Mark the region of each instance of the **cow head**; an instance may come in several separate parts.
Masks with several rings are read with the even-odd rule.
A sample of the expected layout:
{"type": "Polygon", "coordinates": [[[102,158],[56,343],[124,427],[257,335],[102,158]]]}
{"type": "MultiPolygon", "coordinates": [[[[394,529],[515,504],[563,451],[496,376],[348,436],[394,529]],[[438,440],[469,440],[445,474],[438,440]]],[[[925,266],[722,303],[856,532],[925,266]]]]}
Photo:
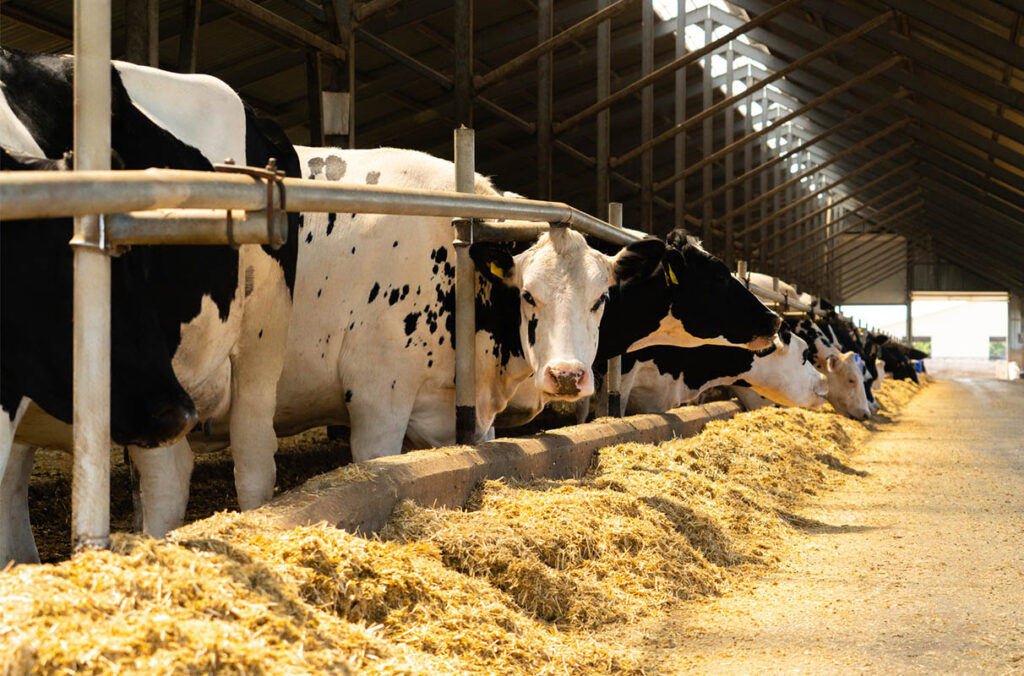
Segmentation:
{"type": "Polygon", "coordinates": [[[867,398],[863,375],[857,354],[851,351],[841,353],[831,353],[824,360],[824,366],[828,383],[828,400],[839,414],[858,420],[866,420],[871,414],[871,408],[867,398]]]}
{"type": "Polygon", "coordinates": [[[810,348],[801,337],[790,332],[784,325],[769,348],[757,353],[750,374],[744,378],[757,393],[785,406],[820,407],[825,403],[828,391],[826,378],[815,368],[810,348]]]}
{"type": "Polygon", "coordinates": [[[487,241],[471,245],[471,255],[480,274],[494,284],[503,285],[518,292],[520,321],[519,327],[524,356],[533,370],[535,385],[547,399],[576,400],[594,393],[594,380],[591,366],[597,351],[598,331],[611,287],[615,282],[615,259],[590,248],[582,235],[562,227],[554,227],[526,251],[513,257],[505,248],[487,241]]]}
{"type": "Polygon", "coordinates": [[[621,254],[629,254],[634,247],[645,246],[647,267],[634,265],[639,270],[630,284],[621,284],[605,321],[608,337],[602,336],[601,356],[609,356],[651,345],[672,345],[680,347],[693,347],[706,344],[743,347],[754,350],[768,348],[781,322],[779,316],[766,307],[740,282],[732,277],[724,263],[703,249],[699,241],[679,229],[669,234],[660,260],[651,265],[652,239],[630,245],[621,254]]]}

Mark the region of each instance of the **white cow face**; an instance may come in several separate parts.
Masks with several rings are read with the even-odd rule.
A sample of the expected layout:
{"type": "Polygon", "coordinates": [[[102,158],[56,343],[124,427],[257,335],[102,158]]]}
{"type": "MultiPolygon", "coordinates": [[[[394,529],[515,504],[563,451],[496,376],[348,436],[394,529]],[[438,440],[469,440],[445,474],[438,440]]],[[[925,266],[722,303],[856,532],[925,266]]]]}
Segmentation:
{"type": "Polygon", "coordinates": [[[858,420],[865,420],[872,414],[865,392],[863,375],[855,353],[851,351],[839,354],[830,354],[825,360],[825,369],[828,382],[828,400],[839,414],[858,420]]]}
{"type": "Polygon", "coordinates": [[[773,345],[764,356],[760,356],[755,360],[750,377],[746,378],[756,392],[784,406],[798,406],[814,408],[822,406],[825,402],[828,390],[826,379],[814,366],[807,343],[800,336],[790,333],[784,326],[773,340],[773,345]]]}
{"type": "Polygon", "coordinates": [[[596,355],[600,323],[611,286],[614,282],[613,259],[590,248],[582,235],[563,227],[554,227],[528,250],[514,257],[498,247],[484,243],[474,244],[471,251],[478,270],[493,282],[505,284],[519,290],[520,334],[524,355],[534,372],[534,383],[547,399],[571,401],[594,394],[594,386],[591,365],[596,355]]]}

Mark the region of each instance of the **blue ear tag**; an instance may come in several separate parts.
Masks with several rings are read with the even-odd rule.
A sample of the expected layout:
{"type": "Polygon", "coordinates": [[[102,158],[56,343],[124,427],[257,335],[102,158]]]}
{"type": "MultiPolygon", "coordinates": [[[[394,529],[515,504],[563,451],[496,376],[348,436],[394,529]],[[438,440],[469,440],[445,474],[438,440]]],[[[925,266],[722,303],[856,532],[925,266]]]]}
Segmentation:
{"type": "Polygon", "coordinates": [[[863,362],[861,357],[859,354],[855,352],[854,354],[855,358],[855,362],[859,365],[863,365],[863,362]]]}

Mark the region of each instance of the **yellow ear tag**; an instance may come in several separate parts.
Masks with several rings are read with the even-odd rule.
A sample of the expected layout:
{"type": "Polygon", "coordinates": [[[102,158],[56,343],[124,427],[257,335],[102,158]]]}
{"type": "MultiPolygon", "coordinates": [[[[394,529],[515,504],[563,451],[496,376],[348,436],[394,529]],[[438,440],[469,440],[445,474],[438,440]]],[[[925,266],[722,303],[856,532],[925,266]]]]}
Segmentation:
{"type": "Polygon", "coordinates": [[[504,270],[495,263],[491,261],[490,266],[490,270],[493,275],[501,279],[505,278],[504,277],[504,270]]]}
{"type": "Polygon", "coordinates": [[[667,266],[667,273],[666,277],[671,285],[678,285],[679,283],[677,278],[674,272],[671,267],[672,266],[667,266]]]}

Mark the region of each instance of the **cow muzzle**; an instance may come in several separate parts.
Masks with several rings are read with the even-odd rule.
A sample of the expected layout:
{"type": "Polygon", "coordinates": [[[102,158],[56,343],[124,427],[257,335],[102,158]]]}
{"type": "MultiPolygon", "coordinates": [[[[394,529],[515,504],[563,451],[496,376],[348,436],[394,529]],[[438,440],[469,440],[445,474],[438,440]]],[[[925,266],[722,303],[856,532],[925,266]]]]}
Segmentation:
{"type": "Polygon", "coordinates": [[[543,374],[542,389],[550,396],[558,398],[573,399],[592,394],[593,390],[589,372],[585,365],[579,362],[554,362],[545,367],[543,374]]]}

